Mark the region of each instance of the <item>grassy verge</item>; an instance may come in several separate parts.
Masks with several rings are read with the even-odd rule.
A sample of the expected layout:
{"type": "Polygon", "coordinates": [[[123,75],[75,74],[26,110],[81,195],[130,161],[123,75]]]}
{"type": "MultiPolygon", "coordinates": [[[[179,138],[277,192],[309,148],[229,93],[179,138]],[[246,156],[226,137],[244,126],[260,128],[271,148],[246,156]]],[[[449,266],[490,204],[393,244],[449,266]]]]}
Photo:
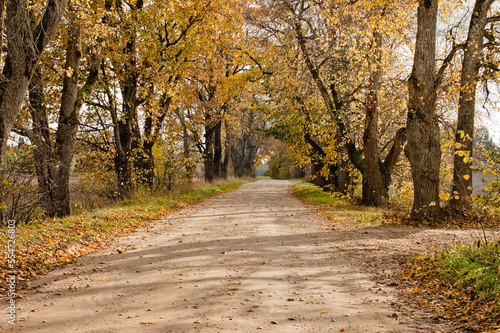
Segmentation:
{"type": "Polygon", "coordinates": [[[496,241],[485,244],[456,244],[448,250],[429,255],[420,256],[411,260],[403,273],[404,278],[412,285],[403,292],[408,296],[415,299],[415,303],[421,307],[433,311],[437,320],[450,320],[458,325],[458,330],[470,332],[490,332],[500,328],[500,262],[498,258],[500,251],[500,243],[496,241]]]}
{"type": "MultiPolygon", "coordinates": [[[[16,226],[15,233],[15,245],[17,284],[18,290],[28,281],[53,269],[107,245],[113,237],[127,234],[141,227],[147,227],[151,220],[157,219],[185,206],[196,203],[218,194],[234,190],[242,184],[251,180],[227,182],[217,186],[198,188],[183,194],[173,195],[144,197],[126,201],[114,207],[110,207],[89,213],[64,218],[46,219],[16,226]]],[[[5,277],[12,275],[7,258],[7,243],[8,237],[7,228],[3,228],[0,237],[0,244],[2,244],[2,255],[0,258],[1,276],[0,292],[3,297],[6,293],[6,284],[5,277]]]]}
{"type": "Polygon", "coordinates": [[[312,205],[317,206],[322,214],[332,221],[338,222],[345,226],[366,225],[379,225],[384,223],[384,215],[385,211],[381,208],[369,207],[355,205],[342,198],[337,195],[323,191],[320,187],[314,185],[306,182],[300,181],[294,184],[293,195],[303,202],[312,205]]]}

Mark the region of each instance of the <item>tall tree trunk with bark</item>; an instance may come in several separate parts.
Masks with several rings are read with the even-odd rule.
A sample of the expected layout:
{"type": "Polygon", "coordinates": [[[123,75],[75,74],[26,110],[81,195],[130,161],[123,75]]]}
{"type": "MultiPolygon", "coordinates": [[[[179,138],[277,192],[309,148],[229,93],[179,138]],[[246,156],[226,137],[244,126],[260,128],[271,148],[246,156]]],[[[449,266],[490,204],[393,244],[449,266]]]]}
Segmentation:
{"type": "Polygon", "coordinates": [[[439,197],[439,185],[441,155],[440,136],[438,120],[436,112],[436,63],[435,59],[438,0],[419,0],[417,19],[417,33],[413,68],[408,84],[409,95],[407,125],[407,138],[408,142],[405,149],[405,153],[410,162],[414,188],[414,198],[411,216],[417,218],[436,215],[440,212],[439,197]]]}
{"type": "MultiPolygon", "coordinates": [[[[4,20],[5,4],[6,0],[0,0],[0,61],[2,60],[3,50],[3,40],[4,24],[4,20]]],[[[1,66],[1,62],[0,64],[1,66]]]]}
{"type": "Polygon", "coordinates": [[[65,71],[71,75],[64,75],[61,101],[55,147],[56,167],[57,172],[53,181],[53,210],[49,212],[49,216],[58,216],[60,217],[70,215],[69,181],[71,165],[73,158],[77,132],[79,123],[79,107],[77,111],[78,83],[80,71],[81,45],[81,28],[78,22],[75,20],[70,23],[68,30],[68,39],[66,53],[66,58],[65,71]]]}
{"type": "Polygon", "coordinates": [[[306,127],[304,130],[304,141],[309,145],[310,149],[308,154],[311,161],[313,177],[312,182],[316,185],[326,190],[332,191],[332,185],[338,187],[338,183],[337,179],[338,175],[338,166],[337,164],[329,166],[329,178],[327,179],[322,173],[324,166],[324,161],[327,155],[324,151],[313,139],[309,131],[306,127]]]}
{"type": "Polygon", "coordinates": [[[48,216],[55,216],[62,217],[70,214],[70,171],[73,158],[79,121],[80,110],[88,97],[91,93],[98,78],[98,72],[102,57],[102,52],[97,49],[92,58],[88,74],[84,84],[79,90],[78,85],[80,71],[81,45],[81,27],[73,15],[68,30],[68,35],[65,70],[72,75],[64,75],[63,85],[58,123],[54,143],[51,139],[47,113],[44,101],[43,84],[43,79],[40,67],[36,70],[30,85],[29,101],[33,124],[32,134],[30,136],[35,144],[34,155],[38,183],[42,204],[48,216]]]}
{"type": "Polygon", "coordinates": [[[258,151],[258,147],[253,143],[252,136],[256,134],[250,132],[244,134],[241,138],[235,139],[231,148],[231,157],[232,163],[236,177],[240,178],[245,177],[254,177],[253,168],[258,151]]]}
{"type": "MultiPolygon", "coordinates": [[[[129,3],[131,22],[123,28],[125,44],[122,50],[123,58],[119,61],[113,60],[113,69],[119,78],[119,82],[121,93],[121,112],[119,113],[114,106],[109,108],[113,124],[115,150],[114,163],[114,167],[117,178],[117,186],[121,197],[129,197],[134,187],[133,179],[134,169],[134,155],[133,148],[137,148],[137,140],[138,134],[137,109],[143,101],[138,97],[139,77],[137,62],[137,49],[138,27],[134,24],[137,18],[137,13],[143,9],[144,4],[143,0],[139,0],[134,3],[129,3]]],[[[108,96],[110,100],[114,100],[108,86],[106,87],[108,96]]]]}
{"type": "MultiPolygon", "coordinates": [[[[116,175],[117,175],[118,189],[122,197],[128,197],[133,189],[133,183],[132,176],[133,172],[132,153],[132,147],[133,135],[132,124],[133,120],[131,107],[127,106],[128,102],[124,102],[123,105],[124,115],[115,126],[114,129],[116,133],[115,138],[116,154],[114,160],[114,164],[116,175]],[[116,139],[117,135],[119,138],[118,142],[116,139]]],[[[125,91],[123,95],[125,101],[129,101],[133,99],[125,91]]]]}
{"type": "Polygon", "coordinates": [[[472,156],[473,148],[475,107],[476,101],[476,89],[478,81],[478,72],[481,65],[483,45],[484,32],[487,21],[487,14],[494,0],[476,0],[473,12],[471,18],[463,57],[460,86],[460,91],[456,133],[455,142],[456,152],[454,156],[454,169],[450,204],[458,208],[471,208],[472,182],[472,161],[468,156],[472,156]],[[458,154],[462,152],[465,154],[458,154]]]}
{"type": "Polygon", "coordinates": [[[213,161],[213,166],[214,178],[218,179],[222,178],[222,156],[223,158],[222,149],[222,120],[218,120],[215,126],[214,133],[214,139],[213,144],[214,148],[213,161]]]}
{"type": "Polygon", "coordinates": [[[135,52],[135,36],[134,34],[126,44],[125,53],[130,55],[130,61],[125,63],[123,70],[124,79],[120,82],[122,99],[122,116],[120,119],[116,113],[114,117],[115,144],[116,148],[115,163],[115,171],[117,175],[118,187],[121,197],[128,197],[133,189],[133,157],[134,125],[138,105],[137,100],[138,80],[134,54],[135,52]]]}
{"type": "MultiPolygon", "coordinates": [[[[53,38],[67,4],[67,0],[49,0],[40,22],[32,29],[28,11],[28,0],[7,0],[5,8],[5,32],[7,44],[7,54],[0,78],[0,180],[3,180],[3,173],[4,155],[11,130],[20,109],[33,74],[43,52],[49,42],[53,38]]],[[[0,181],[0,204],[3,200],[3,182],[0,181]]],[[[0,210],[1,215],[4,210],[0,210]]],[[[4,216],[0,216],[1,221],[4,216]]]]}
{"type": "Polygon", "coordinates": [[[364,157],[365,168],[362,177],[362,200],[363,204],[373,206],[381,206],[387,203],[388,197],[388,189],[384,183],[383,176],[381,172],[378,145],[378,94],[382,72],[381,57],[382,37],[378,32],[374,32],[373,37],[375,46],[370,62],[376,69],[371,71],[369,89],[366,102],[365,128],[363,137],[364,157]]]}
{"type": "Polygon", "coordinates": [[[222,165],[221,174],[221,178],[223,179],[227,179],[229,166],[230,157],[231,149],[231,133],[228,125],[228,121],[226,119],[224,123],[225,133],[226,131],[225,140],[224,157],[222,165]]]}
{"type": "Polygon", "coordinates": [[[204,160],[204,164],[205,172],[204,177],[205,181],[209,182],[213,182],[215,178],[214,169],[214,132],[212,126],[206,126],[205,131],[205,147],[202,156],[204,160]]]}
{"type": "MultiPolygon", "coordinates": [[[[161,113],[156,117],[153,116],[150,105],[146,106],[144,126],[143,129],[144,134],[142,140],[137,119],[134,125],[134,136],[135,146],[134,148],[137,152],[134,157],[134,170],[137,174],[139,183],[145,185],[151,189],[153,188],[155,179],[155,158],[153,153],[153,149],[161,134],[161,130],[164,121],[170,109],[172,99],[173,98],[164,94],[160,103],[161,113]]],[[[148,96],[148,101],[152,97],[148,96]]]]}
{"type": "Polygon", "coordinates": [[[52,197],[53,180],[55,177],[55,164],[53,163],[54,151],[53,143],[50,131],[48,116],[43,88],[44,87],[43,76],[41,69],[37,67],[30,83],[29,90],[29,108],[32,119],[32,131],[29,137],[34,146],[33,153],[38,189],[40,200],[44,210],[49,215],[53,210],[52,206],[54,201],[52,197]]]}
{"type": "Polygon", "coordinates": [[[184,165],[187,179],[190,183],[192,181],[195,175],[195,167],[192,158],[192,154],[189,135],[187,126],[184,112],[181,108],[177,108],[175,112],[180,122],[182,129],[183,154],[184,161],[184,165]]]}

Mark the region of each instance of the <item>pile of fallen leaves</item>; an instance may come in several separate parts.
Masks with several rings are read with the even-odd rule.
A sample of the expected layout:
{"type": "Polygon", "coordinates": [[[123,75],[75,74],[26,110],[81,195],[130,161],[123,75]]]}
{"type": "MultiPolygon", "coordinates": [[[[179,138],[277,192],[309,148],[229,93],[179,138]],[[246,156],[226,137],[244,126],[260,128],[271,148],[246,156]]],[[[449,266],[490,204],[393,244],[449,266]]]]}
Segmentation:
{"type": "Polygon", "coordinates": [[[427,217],[420,219],[412,219],[409,214],[405,215],[394,213],[388,214],[384,216],[387,225],[408,226],[426,228],[498,228],[500,225],[500,218],[496,215],[492,215],[482,211],[470,209],[457,209],[448,206],[443,208],[440,215],[435,217],[427,217]]]}
{"type": "Polygon", "coordinates": [[[404,297],[406,302],[427,313],[431,313],[432,317],[438,322],[446,321],[454,323],[457,331],[470,332],[493,332],[500,328],[500,306],[498,300],[490,300],[486,301],[478,296],[473,289],[460,287],[451,281],[444,279],[440,276],[442,266],[437,253],[427,256],[415,258],[407,263],[401,272],[400,295],[404,297]]]}
{"type": "MultiPolygon", "coordinates": [[[[142,227],[148,228],[149,221],[161,218],[173,211],[217,194],[234,190],[246,181],[235,181],[212,187],[198,189],[182,195],[159,197],[144,198],[129,202],[117,207],[111,207],[94,212],[65,218],[46,219],[16,226],[15,262],[15,272],[12,271],[8,261],[8,252],[7,231],[5,227],[0,234],[0,247],[3,253],[0,257],[0,297],[6,297],[8,286],[6,279],[15,273],[16,279],[16,291],[21,290],[26,286],[27,282],[47,273],[56,268],[76,260],[84,255],[109,245],[114,237],[126,235],[142,227]]],[[[24,297],[21,293],[17,297],[24,297]]]]}

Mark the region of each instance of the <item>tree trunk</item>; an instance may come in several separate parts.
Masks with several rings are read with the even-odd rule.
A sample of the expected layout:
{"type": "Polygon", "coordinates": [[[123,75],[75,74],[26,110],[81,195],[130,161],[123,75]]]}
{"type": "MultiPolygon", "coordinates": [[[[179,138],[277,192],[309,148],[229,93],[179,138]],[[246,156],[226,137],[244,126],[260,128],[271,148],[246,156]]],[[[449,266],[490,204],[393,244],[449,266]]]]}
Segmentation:
{"type": "Polygon", "coordinates": [[[221,174],[221,178],[223,179],[227,179],[228,175],[229,162],[230,158],[231,150],[231,135],[228,124],[227,119],[225,122],[225,128],[226,134],[225,139],[224,158],[222,166],[221,174]]]}
{"type": "Polygon", "coordinates": [[[377,68],[370,73],[370,84],[366,104],[365,127],[363,138],[364,154],[364,160],[365,168],[362,173],[362,203],[366,205],[379,207],[385,205],[388,199],[388,188],[384,182],[380,166],[380,160],[378,146],[378,91],[380,87],[380,81],[383,71],[381,63],[381,56],[382,38],[378,32],[374,32],[373,36],[375,47],[372,54],[370,63],[377,68]]]}
{"type": "Polygon", "coordinates": [[[53,210],[49,212],[49,216],[56,216],[61,217],[70,215],[70,199],[69,182],[71,165],[73,158],[77,132],[79,124],[79,107],[77,110],[78,85],[80,70],[81,46],[81,28],[76,19],[71,21],[68,30],[68,41],[66,53],[66,60],[65,69],[67,73],[71,73],[71,76],[64,74],[61,102],[61,106],[59,116],[55,147],[56,172],[54,181],[53,194],[52,198],[53,202],[52,206],[53,210]]]}
{"type": "Polygon", "coordinates": [[[404,151],[409,160],[414,186],[414,200],[411,215],[414,218],[436,215],[440,212],[439,197],[439,185],[441,155],[440,136],[436,107],[437,94],[435,85],[436,81],[435,51],[436,43],[436,29],[438,6],[438,0],[419,0],[417,19],[417,33],[413,68],[408,84],[409,93],[407,125],[408,142],[404,151]]]}
{"type": "Polygon", "coordinates": [[[195,166],[193,162],[192,157],[191,148],[189,140],[189,136],[186,122],[184,112],[181,108],[177,108],[176,113],[178,117],[182,127],[183,154],[184,160],[184,165],[186,173],[186,176],[189,182],[191,182],[195,175],[195,166]]]}
{"type": "Polygon", "coordinates": [[[214,145],[213,166],[214,178],[218,179],[223,177],[222,176],[222,121],[218,120],[217,124],[215,125],[214,134],[214,139],[213,143],[214,145]]]}
{"type": "Polygon", "coordinates": [[[233,141],[231,148],[231,157],[232,163],[236,177],[240,178],[245,177],[253,177],[253,166],[257,155],[258,149],[252,142],[252,137],[253,133],[244,133],[242,137],[238,139],[233,141]]]}
{"type": "Polygon", "coordinates": [[[81,35],[80,26],[73,16],[68,31],[65,71],[71,72],[71,76],[64,76],[58,125],[54,144],[51,140],[47,112],[44,101],[42,70],[37,67],[30,86],[29,100],[33,123],[32,138],[35,146],[34,153],[35,164],[42,204],[48,216],[55,216],[62,217],[70,214],[69,182],[70,170],[73,158],[79,121],[78,119],[81,108],[91,92],[97,80],[99,67],[102,59],[102,53],[97,50],[91,60],[90,69],[85,82],[81,89],[78,88],[80,69],[81,47],[80,43],[81,35]]]}
{"type": "Polygon", "coordinates": [[[214,132],[210,126],[206,126],[205,131],[205,149],[203,155],[205,171],[204,177],[205,181],[209,182],[213,182],[215,178],[214,169],[214,132]]]}
{"type": "Polygon", "coordinates": [[[161,134],[161,129],[166,116],[170,108],[172,97],[168,97],[164,94],[161,100],[161,108],[162,112],[155,118],[150,110],[153,108],[150,104],[154,90],[152,86],[151,92],[147,98],[147,101],[143,131],[144,132],[143,139],[141,139],[141,134],[139,130],[139,124],[136,117],[134,121],[133,131],[134,135],[134,145],[133,150],[136,151],[134,158],[134,170],[137,174],[139,183],[145,185],[151,189],[153,188],[156,175],[155,170],[155,159],[153,149],[161,134]]]}
{"type": "MultiPolygon", "coordinates": [[[[119,140],[114,143],[118,146],[116,150],[115,163],[115,170],[117,174],[118,186],[121,197],[128,197],[133,189],[133,181],[132,177],[133,169],[133,154],[132,150],[134,135],[134,129],[133,127],[136,115],[137,101],[137,91],[138,87],[137,76],[135,65],[135,61],[132,60],[124,65],[124,79],[121,83],[121,94],[123,99],[122,106],[122,115],[121,119],[117,119],[114,127],[118,132],[119,140]]],[[[135,53],[135,36],[134,35],[128,43],[127,41],[126,53],[135,53]]]]}
{"type": "Polygon", "coordinates": [[[135,181],[140,184],[152,189],[154,184],[154,175],[155,177],[154,164],[153,147],[155,143],[152,132],[152,126],[153,120],[150,113],[149,115],[146,109],[144,132],[143,137],[141,134],[137,117],[134,118],[132,129],[132,136],[133,136],[131,149],[133,158],[133,171],[135,175],[135,181]]]}
{"type": "MultiPolygon", "coordinates": [[[[7,54],[0,79],[0,180],[3,179],[3,173],[4,155],[11,130],[22,104],[32,76],[39,61],[42,53],[46,46],[53,37],[65,8],[68,0],[49,0],[41,20],[32,31],[31,27],[26,0],[7,1],[5,9],[6,14],[5,21],[5,32],[7,44],[7,54]]],[[[0,205],[3,200],[3,182],[0,182],[0,205]]],[[[0,214],[4,211],[0,208],[0,214]]]]}
{"type": "Polygon", "coordinates": [[[132,155],[132,145],[133,137],[132,120],[133,113],[132,108],[134,104],[130,104],[130,101],[135,104],[135,91],[130,91],[130,87],[122,92],[124,100],[122,104],[123,112],[123,116],[114,124],[116,153],[115,158],[115,171],[117,176],[118,188],[121,197],[128,197],[133,189],[132,170],[133,170],[132,155]]]}
{"type": "Polygon", "coordinates": [[[493,0],[476,0],[470,23],[463,59],[462,65],[459,102],[455,143],[456,151],[454,155],[454,169],[450,204],[458,208],[471,208],[471,198],[473,186],[472,181],[471,157],[473,152],[474,124],[476,97],[476,90],[478,79],[478,72],[481,65],[482,55],[484,30],[487,22],[487,15],[493,0]]]}
{"type": "MultiPolygon", "coordinates": [[[[5,5],[5,1],[7,0],[0,0],[0,62],[3,58],[3,41],[4,23],[4,19],[5,5]]],[[[1,66],[1,62],[0,64],[1,66]]]]}
{"type": "MultiPolygon", "coordinates": [[[[137,93],[139,84],[138,77],[139,76],[136,57],[137,53],[136,45],[137,37],[137,28],[132,22],[124,30],[124,39],[126,42],[123,48],[124,61],[119,63],[114,62],[113,67],[119,79],[121,94],[121,112],[119,117],[118,111],[111,106],[110,111],[113,123],[115,150],[115,172],[117,176],[117,185],[119,193],[121,197],[129,197],[134,187],[133,180],[133,176],[134,166],[133,162],[134,154],[133,150],[137,137],[138,128],[137,119],[137,109],[140,104],[137,93]]],[[[142,10],[144,3],[143,1],[136,1],[135,6],[131,3],[131,17],[135,18],[136,12],[142,10]]]]}
{"type": "Polygon", "coordinates": [[[324,159],[326,158],[326,154],[322,148],[314,141],[307,129],[304,129],[304,140],[311,148],[309,151],[309,157],[311,161],[313,174],[313,184],[322,188],[329,191],[335,190],[338,186],[338,166],[337,164],[329,166],[329,179],[322,175],[322,171],[324,167],[324,159]],[[332,188],[333,184],[336,188],[332,188]]]}
{"type": "Polygon", "coordinates": [[[337,129],[336,131],[337,149],[339,160],[337,163],[338,167],[335,180],[336,190],[343,194],[348,194],[350,184],[352,184],[352,177],[349,172],[349,165],[346,160],[342,160],[342,156],[347,155],[355,167],[357,162],[362,157],[362,153],[356,149],[354,142],[347,136],[347,129],[342,117],[342,112],[343,104],[338,94],[337,90],[333,81],[329,82],[329,90],[328,83],[325,84],[320,75],[319,69],[313,63],[307,45],[307,39],[303,32],[301,22],[296,22],[294,26],[301,52],[309,72],[319,91],[324,102],[329,115],[336,125],[337,129]]]}
{"type": "Polygon", "coordinates": [[[34,146],[33,153],[39,195],[41,204],[45,212],[49,215],[53,210],[52,206],[54,201],[52,197],[53,180],[55,177],[55,166],[52,161],[54,154],[50,132],[49,123],[44,94],[43,89],[44,85],[43,80],[43,75],[39,67],[37,67],[30,83],[29,94],[30,111],[32,119],[32,133],[30,137],[34,146]]]}
{"type": "Polygon", "coordinates": [[[352,166],[350,156],[348,152],[347,144],[342,144],[337,147],[337,153],[340,157],[338,161],[335,166],[331,165],[330,170],[333,166],[336,174],[330,175],[328,181],[330,184],[334,184],[334,188],[330,188],[329,190],[333,190],[338,192],[344,195],[350,195],[351,187],[352,189],[353,178],[350,171],[349,171],[352,166]]]}
{"type": "Polygon", "coordinates": [[[155,142],[149,139],[145,139],[137,150],[139,151],[134,157],[134,169],[138,179],[139,183],[146,186],[150,189],[152,189],[154,185],[155,175],[155,161],[153,151],[153,149],[155,142]]]}

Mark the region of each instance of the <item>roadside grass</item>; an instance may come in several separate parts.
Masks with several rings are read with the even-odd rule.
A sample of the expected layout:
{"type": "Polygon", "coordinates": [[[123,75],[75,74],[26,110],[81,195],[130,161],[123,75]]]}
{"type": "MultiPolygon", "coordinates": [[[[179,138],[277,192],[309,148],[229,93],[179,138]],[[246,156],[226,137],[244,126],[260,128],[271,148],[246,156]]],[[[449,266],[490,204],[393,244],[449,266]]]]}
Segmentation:
{"type": "Polygon", "coordinates": [[[328,220],[340,223],[344,226],[351,227],[362,225],[376,226],[384,224],[384,215],[387,211],[381,208],[356,205],[336,194],[323,191],[320,187],[303,181],[298,181],[294,183],[293,195],[303,202],[312,205],[317,206],[320,212],[326,216],[328,220]]]}
{"type": "Polygon", "coordinates": [[[419,256],[410,260],[403,272],[403,277],[411,285],[403,293],[415,299],[417,304],[421,307],[432,310],[438,320],[449,320],[458,325],[461,331],[472,332],[492,332],[500,328],[500,260],[498,256],[500,252],[500,241],[491,241],[486,243],[479,241],[474,244],[455,243],[450,249],[432,254],[419,256]]]}
{"type": "MultiPolygon", "coordinates": [[[[144,196],[127,200],[115,206],[64,218],[36,220],[28,224],[18,224],[15,229],[15,268],[17,284],[17,290],[25,286],[26,282],[89,253],[108,245],[113,237],[126,235],[142,227],[147,228],[152,220],[159,219],[181,208],[198,202],[221,193],[233,191],[243,184],[252,181],[252,179],[227,182],[212,186],[195,187],[185,193],[156,196],[144,196]]],[[[0,257],[1,277],[0,292],[2,297],[6,295],[7,285],[5,278],[12,275],[13,271],[9,264],[7,247],[8,233],[5,226],[0,234],[0,242],[4,254],[0,257]]]]}

